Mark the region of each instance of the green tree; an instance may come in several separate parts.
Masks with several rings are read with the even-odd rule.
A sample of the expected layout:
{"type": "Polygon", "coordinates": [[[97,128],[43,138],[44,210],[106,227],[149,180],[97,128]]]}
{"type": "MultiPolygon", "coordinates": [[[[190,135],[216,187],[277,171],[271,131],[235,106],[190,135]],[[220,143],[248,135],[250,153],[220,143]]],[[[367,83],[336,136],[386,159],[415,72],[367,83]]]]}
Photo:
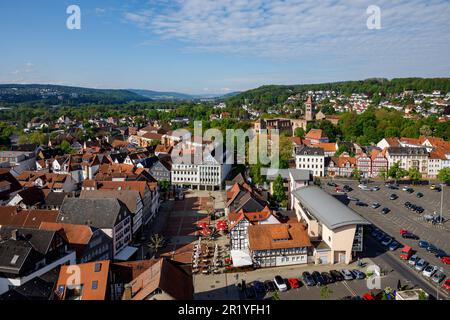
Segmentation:
{"type": "Polygon", "coordinates": [[[65,141],[62,141],[59,147],[64,153],[65,154],[70,154],[74,151],[73,150],[70,145],[68,141],[64,140],[65,141]]]}
{"type": "Polygon", "coordinates": [[[408,171],[408,176],[410,180],[414,181],[418,181],[422,178],[422,174],[420,172],[417,168],[410,168],[408,171]]]}
{"type": "Polygon", "coordinates": [[[378,176],[378,177],[384,180],[388,179],[387,178],[387,173],[386,169],[383,168],[379,171],[378,176]]]}
{"type": "Polygon", "coordinates": [[[361,171],[359,169],[355,168],[356,169],[353,169],[352,173],[352,177],[353,177],[358,180],[360,180],[362,175],[361,171]]]}
{"type": "Polygon", "coordinates": [[[388,177],[390,177],[396,180],[401,179],[407,175],[408,174],[405,169],[400,168],[400,162],[397,162],[389,168],[388,173],[388,177]]]}
{"type": "Polygon", "coordinates": [[[442,182],[448,184],[450,183],[450,170],[449,166],[438,171],[437,178],[442,182]]]}
{"type": "Polygon", "coordinates": [[[284,188],[284,183],[283,178],[279,174],[275,179],[273,183],[273,190],[272,199],[275,204],[279,204],[283,205],[287,198],[284,188]]]}
{"type": "Polygon", "coordinates": [[[320,298],[323,300],[327,300],[333,292],[328,286],[321,286],[320,289],[320,298]]]}
{"type": "Polygon", "coordinates": [[[299,127],[295,129],[294,134],[297,137],[304,138],[305,134],[305,132],[303,128],[301,127],[299,127]]]}

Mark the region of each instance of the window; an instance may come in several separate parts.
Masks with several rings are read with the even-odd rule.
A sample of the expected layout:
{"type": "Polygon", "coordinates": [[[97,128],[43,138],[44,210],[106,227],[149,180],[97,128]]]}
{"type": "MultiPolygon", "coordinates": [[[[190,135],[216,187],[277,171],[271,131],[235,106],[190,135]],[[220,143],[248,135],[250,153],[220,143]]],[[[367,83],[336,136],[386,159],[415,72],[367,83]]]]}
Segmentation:
{"type": "Polygon", "coordinates": [[[93,271],[97,272],[100,272],[101,270],[101,263],[96,263],[95,266],[95,270],[93,271]]]}
{"type": "Polygon", "coordinates": [[[65,287],[64,285],[60,285],[58,288],[58,293],[62,295],[64,293],[65,287]]]}
{"type": "Polygon", "coordinates": [[[98,288],[98,281],[93,281],[92,284],[92,289],[95,290],[98,288]]]}
{"type": "Polygon", "coordinates": [[[18,259],[19,259],[19,255],[14,255],[11,261],[11,264],[14,265],[16,264],[18,259]]]}

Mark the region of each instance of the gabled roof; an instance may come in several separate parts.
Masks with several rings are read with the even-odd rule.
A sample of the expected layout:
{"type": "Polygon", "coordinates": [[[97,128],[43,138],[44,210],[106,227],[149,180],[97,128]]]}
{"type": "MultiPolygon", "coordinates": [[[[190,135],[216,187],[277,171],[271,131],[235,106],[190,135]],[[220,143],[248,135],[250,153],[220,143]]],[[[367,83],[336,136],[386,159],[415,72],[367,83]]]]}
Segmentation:
{"type": "Polygon", "coordinates": [[[308,247],[312,246],[306,228],[303,224],[296,222],[298,223],[268,224],[249,225],[248,229],[249,249],[252,250],[269,250],[273,249],[296,248],[308,247]]]}
{"type": "Polygon", "coordinates": [[[363,218],[354,211],[326,192],[319,188],[314,186],[311,186],[295,190],[292,193],[294,196],[308,211],[312,215],[319,221],[331,230],[350,225],[360,225],[369,224],[369,222],[363,218]]]}
{"type": "MultiPolygon", "coordinates": [[[[93,262],[75,265],[80,272],[80,276],[79,281],[75,282],[74,285],[82,285],[80,300],[106,300],[108,299],[107,295],[109,282],[110,261],[99,261],[97,262],[93,262]],[[94,281],[96,284],[96,289],[93,288],[94,281]]],[[[56,293],[59,300],[69,300],[71,299],[68,286],[69,280],[78,280],[73,278],[73,273],[72,268],[75,266],[71,266],[61,266],[60,272],[56,287],[57,293],[56,293]],[[63,288],[62,293],[59,292],[60,288],[63,288]]]]}
{"type": "Polygon", "coordinates": [[[81,199],[104,199],[109,198],[114,199],[118,199],[126,205],[129,211],[133,214],[137,214],[137,198],[141,197],[138,191],[130,190],[82,190],[80,196],[81,199]]]}
{"type": "Polygon", "coordinates": [[[40,230],[54,231],[58,231],[65,238],[69,244],[76,245],[87,245],[91,238],[93,233],[91,227],[83,225],[71,224],[60,223],[52,222],[42,222],[39,227],[40,230]]]}
{"type": "Polygon", "coordinates": [[[132,300],[146,300],[155,290],[159,289],[171,297],[176,300],[191,300],[193,297],[194,288],[193,287],[192,276],[188,274],[171,260],[166,258],[162,258],[158,260],[144,272],[142,273],[130,283],[132,290],[132,300]]]}
{"type": "Polygon", "coordinates": [[[102,229],[113,228],[119,220],[119,216],[122,215],[129,214],[129,211],[121,201],[117,199],[91,199],[67,198],[64,201],[59,213],[57,221],[63,223],[87,225],[102,229]]]}
{"type": "Polygon", "coordinates": [[[323,139],[321,138],[326,138],[322,129],[316,129],[312,128],[305,136],[305,139],[318,140],[323,139]]]}

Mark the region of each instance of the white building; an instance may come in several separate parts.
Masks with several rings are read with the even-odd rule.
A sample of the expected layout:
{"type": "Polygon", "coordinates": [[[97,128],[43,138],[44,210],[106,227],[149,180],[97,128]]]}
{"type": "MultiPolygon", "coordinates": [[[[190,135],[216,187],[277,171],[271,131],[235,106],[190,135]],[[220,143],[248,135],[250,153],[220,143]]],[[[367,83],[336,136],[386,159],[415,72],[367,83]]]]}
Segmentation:
{"type": "Polygon", "coordinates": [[[305,169],[310,171],[314,177],[321,177],[325,176],[325,156],[323,148],[319,148],[304,146],[300,146],[295,148],[295,160],[297,169],[305,169]]]}

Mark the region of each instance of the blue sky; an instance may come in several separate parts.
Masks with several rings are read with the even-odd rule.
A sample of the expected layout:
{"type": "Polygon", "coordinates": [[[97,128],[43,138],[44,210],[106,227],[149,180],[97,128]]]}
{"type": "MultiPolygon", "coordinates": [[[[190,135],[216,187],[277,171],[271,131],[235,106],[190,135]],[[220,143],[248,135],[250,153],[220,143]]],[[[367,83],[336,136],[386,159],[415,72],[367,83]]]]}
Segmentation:
{"type": "Polygon", "coordinates": [[[98,0],[43,0],[35,1],[0,1],[0,83],[49,83],[104,88],[132,88],[177,91],[196,94],[221,93],[252,88],[266,84],[291,84],[363,79],[373,77],[406,77],[410,76],[437,77],[450,76],[450,0],[369,0],[154,0],[140,1],[98,0]],[[74,4],[81,8],[81,30],[66,29],[67,7],[74,4]],[[366,10],[372,4],[381,8],[381,30],[368,30],[366,23],[368,16],[366,10]]]}

